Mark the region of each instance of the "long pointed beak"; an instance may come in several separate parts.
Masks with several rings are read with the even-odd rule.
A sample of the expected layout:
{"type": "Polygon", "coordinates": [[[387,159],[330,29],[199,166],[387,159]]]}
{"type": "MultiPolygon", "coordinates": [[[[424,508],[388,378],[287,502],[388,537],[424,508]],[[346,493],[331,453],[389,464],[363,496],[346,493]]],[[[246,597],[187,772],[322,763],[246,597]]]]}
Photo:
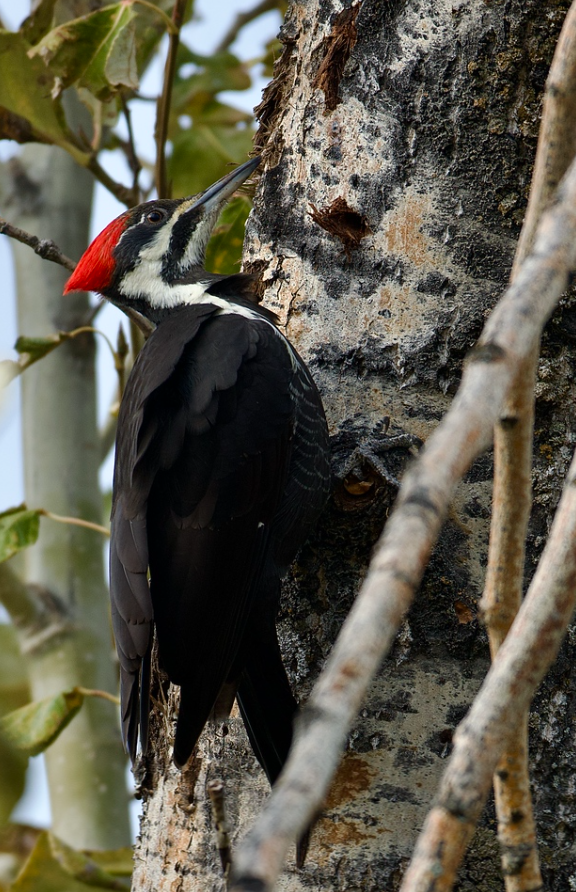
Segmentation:
{"type": "Polygon", "coordinates": [[[240,185],[248,179],[261,162],[261,157],[258,156],[246,162],[235,170],[223,177],[205,191],[197,198],[193,202],[186,210],[186,212],[191,211],[202,206],[205,211],[209,211],[213,208],[222,204],[233,194],[240,185]]]}

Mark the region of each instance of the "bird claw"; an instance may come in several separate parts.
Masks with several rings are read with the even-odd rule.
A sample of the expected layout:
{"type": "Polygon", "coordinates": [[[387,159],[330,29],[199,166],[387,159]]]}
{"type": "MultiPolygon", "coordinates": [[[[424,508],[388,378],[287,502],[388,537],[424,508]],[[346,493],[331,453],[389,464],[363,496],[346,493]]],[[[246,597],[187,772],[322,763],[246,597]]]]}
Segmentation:
{"type": "MultiPolygon", "coordinates": [[[[346,457],[338,461],[336,449],[336,476],[343,480],[366,464],[383,480],[395,489],[399,488],[400,482],[387,466],[383,459],[384,455],[395,450],[403,450],[412,454],[422,446],[422,441],[416,436],[404,431],[389,435],[391,420],[389,416],[384,416],[366,434],[359,426],[356,433],[361,435],[354,437],[356,444],[346,457]]],[[[350,441],[352,432],[349,428],[355,426],[353,418],[344,428],[341,433],[344,439],[350,441]]]]}

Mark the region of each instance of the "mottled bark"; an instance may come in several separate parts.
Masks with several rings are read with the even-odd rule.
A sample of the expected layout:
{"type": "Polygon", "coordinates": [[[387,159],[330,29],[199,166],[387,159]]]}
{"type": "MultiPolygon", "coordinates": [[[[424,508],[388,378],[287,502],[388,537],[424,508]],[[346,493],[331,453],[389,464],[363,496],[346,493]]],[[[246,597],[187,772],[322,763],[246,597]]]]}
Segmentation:
{"type": "MultiPolygon", "coordinates": [[[[354,598],[372,548],[396,494],[396,483],[419,440],[425,440],[449,405],[460,380],[463,359],[507,281],[531,175],[542,89],[567,5],[505,2],[383,4],[369,0],[351,7],[326,0],[292,4],[281,36],[285,48],[260,108],[259,146],[266,167],[248,228],[246,267],[260,276],[263,296],[309,363],[323,394],[333,437],[334,495],[314,538],[303,551],[285,585],[281,629],[286,659],[299,694],[305,698],[354,598]]],[[[484,585],[491,492],[491,457],[477,460],[459,490],[415,604],[362,709],[328,801],[314,832],[306,866],[300,873],[290,862],[279,889],[397,888],[450,750],[453,730],[464,715],[489,665],[489,652],[476,607],[484,585]]],[[[180,780],[174,771],[161,784],[173,804],[169,851],[158,842],[167,835],[157,802],[164,753],[145,767],[144,786],[148,800],[135,889],[220,888],[222,884],[204,784],[215,774],[225,777],[231,826],[242,836],[266,789],[246,742],[238,719],[233,719],[227,737],[205,734],[196,757],[180,780]]],[[[571,639],[541,689],[531,721],[532,762],[536,781],[536,814],[546,888],[568,890],[575,852],[573,772],[575,722],[567,693],[574,684],[571,639]]],[[[574,310],[568,299],[546,329],[539,371],[533,510],[528,548],[529,571],[540,552],[575,440],[572,423],[574,310]]],[[[461,873],[460,889],[502,887],[493,811],[487,809],[461,873]]],[[[165,747],[171,727],[159,709],[165,747]]]]}

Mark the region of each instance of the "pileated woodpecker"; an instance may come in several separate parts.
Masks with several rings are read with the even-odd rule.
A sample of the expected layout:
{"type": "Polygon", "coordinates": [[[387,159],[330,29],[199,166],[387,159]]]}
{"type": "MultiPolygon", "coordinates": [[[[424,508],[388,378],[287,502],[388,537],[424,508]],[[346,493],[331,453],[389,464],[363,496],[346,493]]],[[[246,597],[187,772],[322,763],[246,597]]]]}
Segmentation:
{"type": "Polygon", "coordinates": [[[182,691],[174,744],[174,760],[179,767],[186,763],[209,716],[226,714],[236,696],[252,747],[272,784],[279,773],[289,750],[296,704],[281,659],[275,624],[281,579],[318,518],[328,494],[330,476],[327,426],[319,394],[304,362],[276,326],[273,314],[255,303],[250,275],[215,275],[202,269],[206,245],[223,204],[260,164],[255,157],[195,198],[150,201],[121,214],[90,244],[66,286],[66,291],[93,290],[121,308],[135,309],[155,325],[130,374],[119,413],[114,480],[110,556],[112,618],[121,672],[121,714],[125,746],[134,761],[139,735],[143,752],[147,749],[151,638],[155,625],[161,665],[182,691]]]}

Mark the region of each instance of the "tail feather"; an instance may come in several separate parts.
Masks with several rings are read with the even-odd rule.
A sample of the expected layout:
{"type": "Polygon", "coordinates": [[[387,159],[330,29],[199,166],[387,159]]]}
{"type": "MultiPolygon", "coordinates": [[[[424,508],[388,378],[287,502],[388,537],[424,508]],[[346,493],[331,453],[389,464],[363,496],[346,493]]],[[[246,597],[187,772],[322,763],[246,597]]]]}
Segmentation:
{"type": "Polygon", "coordinates": [[[207,690],[189,685],[182,685],[180,689],[180,703],[175,735],[173,759],[178,768],[182,768],[190,757],[213,708],[217,693],[213,686],[209,686],[207,690]]]}
{"type": "MultiPolygon", "coordinates": [[[[292,693],[281,657],[274,622],[264,637],[252,641],[238,689],[237,698],[240,710],[252,748],[271,785],[275,782],[286,762],[292,741],[293,731],[293,721],[298,705],[292,693]]],[[[303,867],[309,845],[313,821],[296,842],[296,861],[298,869],[303,867]]]]}
{"type": "Polygon", "coordinates": [[[264,638],[251,642],[237,694],[238,703],[251,745],[272,786],[287,759],[292,740],[292,728],[294,715],[297,709],[297,703],[292,693],[282,661],[275,629],[272,625],[273,632],[264,638]]]}

